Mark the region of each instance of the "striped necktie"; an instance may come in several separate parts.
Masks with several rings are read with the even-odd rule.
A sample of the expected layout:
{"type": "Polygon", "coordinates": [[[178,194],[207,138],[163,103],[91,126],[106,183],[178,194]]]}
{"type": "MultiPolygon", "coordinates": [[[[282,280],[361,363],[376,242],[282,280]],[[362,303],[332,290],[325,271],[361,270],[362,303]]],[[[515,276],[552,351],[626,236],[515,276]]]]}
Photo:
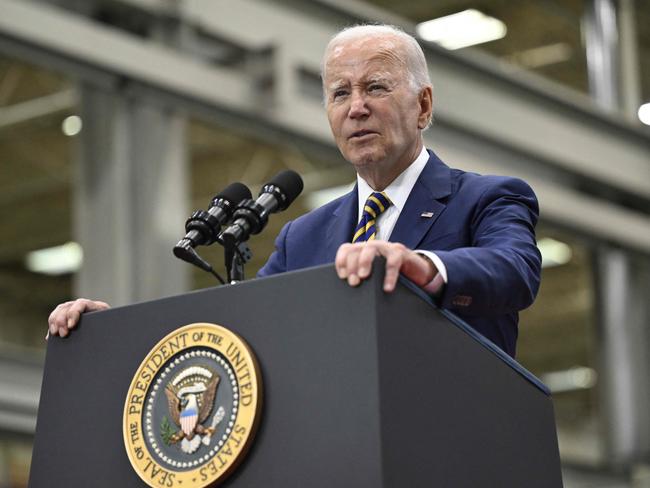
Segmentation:
{"type": "Polygon", "coordinates": [[[375,239],[377,229],[376,224],[377,218],[387,209],[393,204],[384,193],[375,192],[370,195],[366,201],[361,219],[355,231],[352,242],[362,242],[375,239]]]}

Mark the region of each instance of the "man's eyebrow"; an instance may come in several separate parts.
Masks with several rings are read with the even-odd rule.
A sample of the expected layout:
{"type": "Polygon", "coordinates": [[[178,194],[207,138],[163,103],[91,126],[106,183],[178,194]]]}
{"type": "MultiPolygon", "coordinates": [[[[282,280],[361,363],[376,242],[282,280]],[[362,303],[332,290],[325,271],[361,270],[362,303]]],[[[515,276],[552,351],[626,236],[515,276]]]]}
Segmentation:
{"type": "MultiPolygon", "coordinates": [[[[363,85],[367,85],[375,83],[381,83],[389,85],[394,85],[395,83],[394,77],[389,74],[385,73],[371,73],[360,80],[359,84],[363,85]]],[[[328,84],[326,88],[328,93],[344,88],[349,87],[349,82],[345,80],[341,79],[342,80],[336,80],[328,84]]]]}
{"type": "Polygon", "coordinates": [[[384,73],[377,73],[367,76],[365,82],[368,83],[376,83],[378,82],[390,84],[394,82],[393,77],[384,73]]]}
{"type": "Polygon", "coordinates": [[[338,80],[331,83],[327,86],[328,91],[334,91],[336,90],[347,86],[346,82],[342,80],[338,80]]]}

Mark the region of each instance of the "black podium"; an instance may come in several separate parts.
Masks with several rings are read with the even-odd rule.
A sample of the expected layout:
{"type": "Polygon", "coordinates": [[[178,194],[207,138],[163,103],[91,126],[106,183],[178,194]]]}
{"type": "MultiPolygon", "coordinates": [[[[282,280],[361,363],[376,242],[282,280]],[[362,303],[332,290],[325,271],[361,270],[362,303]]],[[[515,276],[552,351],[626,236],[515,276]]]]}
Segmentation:
{"type": "Polygon", "coordinates": [[[30,487],[146,487],[130,465],[123,443],[122,418],[127,389],[143,358],[160,339],[178,327],[199,321],[220,324],[244,337],[259,359],[264,388],[264,402],[258,432],[244,461],[220,486],[229,487],[334,487],[553,488],[562,486],[552,402],[543,384],[459,320],[434,305],[405,279],[391,295],[383,293],[379,273],[356,289],[338,279],[331,265],[84,315],[79,327],[69,338],[49,340],[30,477],[30,487]]]}

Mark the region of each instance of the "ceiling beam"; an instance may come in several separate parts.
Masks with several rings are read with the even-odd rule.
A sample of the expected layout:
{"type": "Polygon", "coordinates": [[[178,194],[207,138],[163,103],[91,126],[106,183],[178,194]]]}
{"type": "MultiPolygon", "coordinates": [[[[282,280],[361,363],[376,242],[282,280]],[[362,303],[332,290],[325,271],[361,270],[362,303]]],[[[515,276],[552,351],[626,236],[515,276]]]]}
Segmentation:
{"type": "Polygon", "coordinates": [[[72,110],[78,103],[76,91],[72,89],[62,91],[21,102],[8,106],[0,107],[0,130],[5,129],[20,124],[32,121],[39,118],[55,114],[60,112],[72,110]]]}
{"type": "MultiPolygon", "coordinates": [[[[117,79],[117,88],[127,97],[151,96],[187,109],[192,113],[210,114],[228,121],[236,119],[260,133],[267,129],[294,141],[305,140],[332,147],[333,143],[321,101],[305,92],[300,75],[305,70],[318,74],[323,47],[339,26],[278,3],[254,0],[232,4],[224,0],[207,2],[179,1],[177,12],[181,21],[245,49],[260,49],[271,82],[267,88],[259,87],[259,72],[243,66],[219,66],[176,48],[151,43],[75,14],[41,3],[0,0],[0,46],[19,48],[37,55],[45,53],[77,66],[86,77],[90,71],[117,79]]],[[[425,49],[435,86],[436,123],[426,137],[433,147],[468,147],[479,161],[488,162],[497,174],[517,174],[518,168],[532,180],[559,188],[566,196],[599,204],[598,209],[611,208],[612,221],[589,222],[569,217],[570,199],[561,207],[547,203],[544,218],[551,222],[567,223],[593,236],[611,235],[612,223],[622,223],[617,215],[629,215],[629,223],[641,224],[637,212],[590,192],[594,182],[622,201],[629,195],[650,204],[650,137],[647,132],[597,108],[589,99],[527,73],[509,73],[490,57],[451,52],[426,44],[425,49]],[[574,182],[583,180],[582,190],[576,190],[574,182]],[[456,141],[444,140],[448,132],[456,141]],[[491,157],[500,152],[505,158],[491,157]]],[[[620,232],[614,241],[646,250],[650,245],[638,242],[643,233],[635,235],[620,232]]],[[[467,167],[463,158],[449,158],[449,164],[467,167]]]]}

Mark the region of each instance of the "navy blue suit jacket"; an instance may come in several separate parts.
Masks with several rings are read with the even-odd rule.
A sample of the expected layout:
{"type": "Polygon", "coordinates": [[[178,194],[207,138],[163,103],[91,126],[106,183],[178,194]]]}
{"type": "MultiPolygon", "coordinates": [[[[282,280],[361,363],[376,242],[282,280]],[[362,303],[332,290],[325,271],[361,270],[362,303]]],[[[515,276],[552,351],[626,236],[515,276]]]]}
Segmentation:
{"type": "MultiPolygon", "coordinates": [[[[449,168],[430,150],[430,158],[413,188],[390,237],[390,241],[404,243],[408,248],[434,251],[446,266],[448,281],[439,300],[440,306],[451,310],[514,358],[518,327],[518,312],[532,303],[539,287],[541,264],[541,257],[536,245],[534,230],[538,215],[538,204],[532,189],[524,182],[516,178],[480,175],[449,168]],[[422,217],[423,212],[433,212],[432,218],[422,217]]],[[[357,191],[353,191],[285,225],[276,240],[276,249],[257,276],[264,276],[333,262],[339,246],[351,240],[358,216],[357,191]]]]}

